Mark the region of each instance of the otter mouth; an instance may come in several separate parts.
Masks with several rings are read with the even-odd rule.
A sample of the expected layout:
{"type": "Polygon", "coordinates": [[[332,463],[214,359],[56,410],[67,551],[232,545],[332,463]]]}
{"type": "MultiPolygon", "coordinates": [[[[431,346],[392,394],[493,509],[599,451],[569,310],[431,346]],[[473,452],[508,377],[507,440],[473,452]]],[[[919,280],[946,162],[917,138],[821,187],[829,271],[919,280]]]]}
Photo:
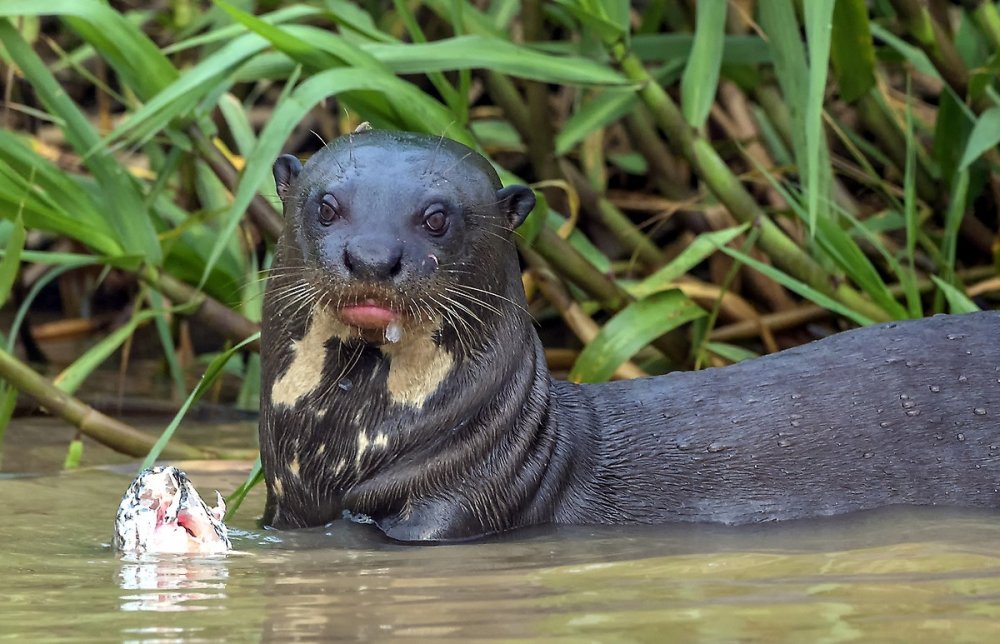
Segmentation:
{"type": "Polygon", "coordinates": [[[338,289],[330,299],[338,304],[329,309],[341,323],[353,329],[364,341],[379,345],[399,342],[403,337],[405,329],[412,329],[420,324],[420,317],[414,317],[414,307],[411,301],[400,292],[377,285],[356,285],[352,287],[338,289]]]}
{"type": "Polygon", "coordinates": [[[402,316],[400,312],[396,310],[388,303],[371,298],[368,298],[356,303],[340,307],[337,311],[338,317],[346,324],[365,330],[384,331],[392,326],[400,323],[402,316]]]}

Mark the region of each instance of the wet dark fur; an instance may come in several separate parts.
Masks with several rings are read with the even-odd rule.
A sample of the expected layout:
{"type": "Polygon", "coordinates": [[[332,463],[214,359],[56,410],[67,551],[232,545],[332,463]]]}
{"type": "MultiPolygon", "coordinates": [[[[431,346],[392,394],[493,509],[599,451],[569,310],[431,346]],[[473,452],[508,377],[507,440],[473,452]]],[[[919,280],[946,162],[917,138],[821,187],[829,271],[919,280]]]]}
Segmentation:
{"type": "Polygon", "coordinates": [[[500,183],[485,160],[460,145],[430,137],[372,132],[339,140],[312,159],[297,179],[290,159],[276,164],[276,177],[288,217],[265,302],[262,344],[263,382],[260,444],[269,492],[264,522],[282,528],[320,525],[348,513],[369,517],[390,536],[401,540],[462,539],[538,523],[650,523],[678,521],[741,523],[829,515],[899,503],[1000,507],[1000,313],[992,312],[888,324],[853,331],[736,366],[634,381],[582,386],[551,379],[531,321],[525,313],[516,254],[507,232],[530,208],[522,193],[497,195],[500,183]],[[290,365],[292,342],[303,337],[312,307],[350,300],[373,290],[392,295],[412,311],[447,311],[435,341],[455,355],[456,364],[421,409],[393,403],[385,387],[390,360],[378,349],[377,340],[328,341],[321,386],[291,407],[271,404],[270,389],[290,365]],[[418,257],[394,285],[349,283],[336,259],[345,235],[309,226],[318,194],[328,188],[372,221],[349,235],[378,235],[394,229],[418,249],[427,241],[393,228],[425,190],[444,190],[464,214],[455,235],[441,241],[441,270],[419,272],[418,257]],[[462,283],[497,294],[460,299],[464,310],[441,297],[449,286],[462,283]],[[387,435],[387,449],[358,452],[357,435],[360,430],[387,435]],[[311,284],[308,295],[293,295],[302,283],[311,284]],[[340,458],[348,463],[338,475],[332,472],[340,458]]]}

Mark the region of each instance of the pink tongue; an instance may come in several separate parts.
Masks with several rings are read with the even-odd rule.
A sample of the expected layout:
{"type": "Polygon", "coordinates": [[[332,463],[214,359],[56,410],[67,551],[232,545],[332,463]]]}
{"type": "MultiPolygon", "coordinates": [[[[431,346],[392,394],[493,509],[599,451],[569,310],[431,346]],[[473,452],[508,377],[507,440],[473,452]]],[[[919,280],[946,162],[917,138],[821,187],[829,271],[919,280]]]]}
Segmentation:
{"type": "Polygon", "coordinates": [[[378,329],[385,329],[398,315],[392,310],[376,304],[370,303],[366,303],[361,305],[345,307],[340,309],[339,315],[343,321],[351,325],[363,328],[378,329]]]}

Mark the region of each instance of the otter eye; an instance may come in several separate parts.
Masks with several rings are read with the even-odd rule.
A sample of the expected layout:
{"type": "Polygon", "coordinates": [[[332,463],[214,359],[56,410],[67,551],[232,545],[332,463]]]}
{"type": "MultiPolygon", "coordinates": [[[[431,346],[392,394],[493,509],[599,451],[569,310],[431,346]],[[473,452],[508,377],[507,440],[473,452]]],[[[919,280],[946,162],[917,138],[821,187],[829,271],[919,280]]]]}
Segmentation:
{"type": "Polygon", "coordinates": [[[325,194],[322,199],[319,208],[319,219],[321,224],[326,225],[330,225],[339,215],[339,205],[336,199],[330,194],[325,194]]]}
{"type": "Polygon", "coordinates": [[[423,225],[429,232],[435,235],[441,235],[447,230],[448,224],[448,219],[444,212],[438,209],[429,209],[424,218],[423,225]]]}

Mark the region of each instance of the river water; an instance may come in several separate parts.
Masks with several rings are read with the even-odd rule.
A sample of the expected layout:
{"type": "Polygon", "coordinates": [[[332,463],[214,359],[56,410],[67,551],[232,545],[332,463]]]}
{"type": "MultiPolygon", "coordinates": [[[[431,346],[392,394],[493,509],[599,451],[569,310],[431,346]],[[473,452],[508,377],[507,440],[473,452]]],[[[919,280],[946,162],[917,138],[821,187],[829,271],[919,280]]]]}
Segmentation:
{"type": "MultiPolygon", "coordinates": [[[[0,641],[285,641],[346,639],[442,641],[510,640],[771,642],[866,641],[1000,641],[1000,514],[925,508],[892,508],[840,518],[740,528],[680,525],[655,527],[538,529],[488,541],[456,545],[415,547],[389,543],[365,526],[336,523],[324,529],[287,533],[257,530],[254,519],[263,506],[259,491],[248,499],[232,526],[236,554],[218,558],[162,557],[139,561],[123,561],[109,547],[115,509],[138,464],[88,446],[82,470],[57,473],[61,448],[22,450],[28,430],[20,420],[7,437],[0,485],[0,641]]],[[[216,488],[227,493],[244,479],[250,463],[181,462],[204,497],[216,488]]],[[[62,427],[32,421],[30,432],[49,431],[57,444],[62,427]]]]}

